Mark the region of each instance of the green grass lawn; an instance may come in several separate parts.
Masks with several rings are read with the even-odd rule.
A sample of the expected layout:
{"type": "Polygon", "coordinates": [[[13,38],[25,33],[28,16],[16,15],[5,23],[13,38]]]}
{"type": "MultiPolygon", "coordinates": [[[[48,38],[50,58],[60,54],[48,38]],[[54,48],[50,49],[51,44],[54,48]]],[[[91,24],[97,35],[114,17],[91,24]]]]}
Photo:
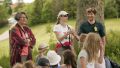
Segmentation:
{"type": "MultiPolygon", "coordinates": [[[[47,23],[47,24],[38,25],[30,28],[32,29],[32,30],[37,40],[36,39],[36,44],[34,48],[35,51],[37,51],[37,49],[38,45],[42,42],[44,42],[48,43],[48,42],[50,38],[50,33],[48,33],[46,32],[49,25],[53,26],[54,24],[47,23]]],[[[1,41],[0,44],[0,65],[4,67],[2,68],[9,68],[9,40],[7,39],[8,40],[1,41]]],[[[108,34],[111,30],[114,31],[119,31],[120,33],[120,19],[106,19],[105,22],[106,31],[108,34]]],[[[69,23],[71,26],[75,27],[75,25],[76,21],[74,20],[70,20],[69,23]]],[[[8,26],[5,27],[0,29],[0,34],[5,31],[8,30],[8,26]]],[[[34,52],[35,53],[34,56],[37,54],[34,52]]]]}

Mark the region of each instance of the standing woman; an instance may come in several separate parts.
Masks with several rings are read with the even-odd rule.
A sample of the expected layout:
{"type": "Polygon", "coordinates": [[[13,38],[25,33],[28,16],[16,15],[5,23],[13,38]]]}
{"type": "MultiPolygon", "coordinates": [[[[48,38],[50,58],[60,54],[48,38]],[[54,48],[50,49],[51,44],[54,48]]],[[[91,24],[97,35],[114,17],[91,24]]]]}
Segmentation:
{"type": "Polygon", "coordinates": [[[18,12],[15,16],[16,21],[17,19],[17,24],[12,28],[11,28],[9,33],[10,39],[9,37],[10,51],[10,63],[12,67],[15,63],[20,62],[20,63],[24,62],[28,60],[32,60],[32,49],[35,44],[36,40],[31,30],[27,25],[27,23],[28,17],[27,17],[25,12],[18,12]]]}
{"type": "MultiPolygon", "coordinates": [[[[60,11],[57,18],[58,21],[56,25],[55,25],[53,30],[56,36],[58,41],[56,47],[56,51],[62,58],[63,52],[64,50],[68,49],[73,50],[72,45],[71,47],[72,44],[72,40],[71,42],[72,36],[73,36],[78,39],[77,35],[73,29],[71,28],[72,27],[67,24],[68,18],[68,13],[65,11],[60,11]]],[[[61,62],[63,63],[63,57],[61,62]]]]}

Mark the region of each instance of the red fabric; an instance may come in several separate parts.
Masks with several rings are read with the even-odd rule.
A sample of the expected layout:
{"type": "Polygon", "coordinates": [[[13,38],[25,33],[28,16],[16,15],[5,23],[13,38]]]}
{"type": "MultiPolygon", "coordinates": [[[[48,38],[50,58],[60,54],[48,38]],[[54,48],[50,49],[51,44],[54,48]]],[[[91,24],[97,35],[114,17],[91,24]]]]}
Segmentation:
{"type": "Polygon", "coordinates": [[[29,46],[28,49],[28,55],[27,59],[30,60],[32,59],[31,51],[31,47],[32,49],[35,44],[36,40],[32,32],[29,27],[25,26],[23,29],[25,30],[23,31],[18,24],[16,24],[15,27],[14,27],[9,31],[9,35],[10,39],[9,37],[10,51],[10,63],[12,67],[15,63],[20,62],[21,62],[21,53],[24,46],[28,46],[28,45],[24,40],[25,38],[23,36],[24,31],[27,32],[28,36],[30,40],[29,46]]]}
{"type": "MultiPolygon", "coordinates": [[[[72,42],[66,42],[62,44],[65,46],[71,46],[72,44],[72,42]]],[[[56,46],[56,48],[58,48],[62,47],[61,43],[57,43],[56,46]]]]}

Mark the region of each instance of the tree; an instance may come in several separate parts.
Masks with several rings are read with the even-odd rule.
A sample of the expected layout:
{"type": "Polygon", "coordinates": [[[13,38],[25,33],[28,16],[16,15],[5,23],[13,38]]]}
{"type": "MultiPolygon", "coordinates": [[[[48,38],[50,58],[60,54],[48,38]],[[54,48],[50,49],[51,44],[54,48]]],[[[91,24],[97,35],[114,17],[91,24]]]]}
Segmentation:
{"type": "Polygon", "coordinates": [[[76,8],[77,4],[76,6],[76,0],[64,0],[63,4],[64,4],[63,8],[65,8],[63,9],[69,13],[69,17],[74,19],[76,16],[76,12],[77,6],[76,8]]]}
{"type": "Polygon", "coordinates": [[[105,12],[104,10],[105,14],[105,18],[118,18],[119,16],[119,1],[115,0],[105,0],[105,12]]]}
{"type": "Polygon", "coordinates": [[[35,25],[41,23],[43,23],[42,19],[41,15],[42,17],[42,11],[44,0],[35,0],[33,10],[32,16],[34,16],[32,18],[31,25],[35,25]]]}
{"type": "Polygon", "coordinates": [[[116,2],[116,6],[118,15],[117,19],[118,18],[120,17],[120,8],[119,10],[120,6],[120,0],[115,0],[116,2]]]}
{"type": "Polygon", "coordinates": [[[4,1],[3,5],[0,5],[0,27],[2,27],[8,23],[7,21],[8,15],[9,17],[8,10],[8,9],[6,5],[6,2],[4,1]]]}

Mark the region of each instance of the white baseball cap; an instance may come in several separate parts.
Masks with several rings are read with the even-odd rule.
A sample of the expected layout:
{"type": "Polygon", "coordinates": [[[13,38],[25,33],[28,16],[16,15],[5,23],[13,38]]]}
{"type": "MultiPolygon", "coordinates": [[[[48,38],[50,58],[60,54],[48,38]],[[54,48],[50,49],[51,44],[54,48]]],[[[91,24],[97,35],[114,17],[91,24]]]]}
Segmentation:
{"type": "Polygon", "coordinates": [[[69,14],[65,11],[60,11],[58,14],[57,19],[62,15],[67,15],[69,14]]]}
{"type": "Polygon", "coordinates": [[[50,65],[54,65],[58,64],[61,60],[60,54],[59,56],[54,50],[50,50],[49,52],[48,50],[47,56],[50,63],[50,65]]]}

